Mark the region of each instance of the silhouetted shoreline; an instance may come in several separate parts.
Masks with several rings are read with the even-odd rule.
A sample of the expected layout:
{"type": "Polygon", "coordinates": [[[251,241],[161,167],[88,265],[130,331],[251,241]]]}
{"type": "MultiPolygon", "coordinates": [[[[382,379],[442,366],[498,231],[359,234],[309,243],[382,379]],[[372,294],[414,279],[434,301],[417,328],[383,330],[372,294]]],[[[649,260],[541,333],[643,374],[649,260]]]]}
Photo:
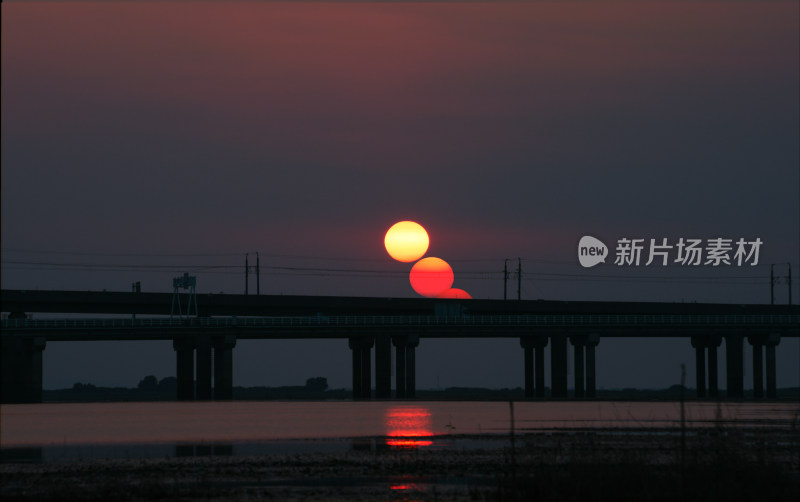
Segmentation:
{"type": "MultiPolygon", "coordinates": [[[[116,387],[97,387],[90,384],[77,384],[70,389],[43,390],[43,401],[51,403],[64,402],[115,402],[138,401],[174,401],[176,397],[175,390],[171,387],[147,389],[116,387]]],[[[352,391],[348,389],[328,389],[322,390],[299,386],[268,387],[259,386],[255,387],[233,387],[233,399],[242,401],[253,400],[343,400],[352,399],[352,391]]],[[[439,390],[427,389],[416,390],[416,399],[426,401],[470,400],[481,401],[494,401],[525,400],[524,390],[520,388],[506,389],[495,389],[464,387],[452,387],[439,390]]],[[[685,388],[682,393],[680,386],[676,385],[665,389],[598,389],[595,400],[632,401],[674,401],[683,398],[689,401],[696,400],[694,388],[685,388]]],[[[800,397],[800,387],[779,388],[777,393],[779,401],[796,400],[800,397]]],[[[745,400],[754,399],[751,391],[745,391],[745,400]]],[[[550,399],[550,391],[548,387],[545,399],[550,399]]],[[[705,398],[701,400],[715,401],[715,398],[705,398]]],[[[724,400],[724,390],[720,396],[724,400]]]]}

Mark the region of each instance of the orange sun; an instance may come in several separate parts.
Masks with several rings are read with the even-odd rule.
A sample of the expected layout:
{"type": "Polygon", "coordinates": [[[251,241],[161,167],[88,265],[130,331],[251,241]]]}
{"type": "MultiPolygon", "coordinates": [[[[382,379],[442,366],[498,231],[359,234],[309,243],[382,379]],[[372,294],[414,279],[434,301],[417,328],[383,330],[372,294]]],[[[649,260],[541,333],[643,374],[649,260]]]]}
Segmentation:
{"type": "Polygon", "coordinates": [[[426,231],[422,226],[415,222],[409,221],[402,221],[393,225],[387,232],[385,236],[384,242],[386,249],[390,256],[396,260],[403,262],[412,262],[417,260],[423,256],[427,250],[429,245],[429,237],[426,231]]]}
{"type": "Polygon", "coordinates": [[[452,269],[449,264],[440,258],[432,257],[428,257],[417,262],[412,268],[410,274],[410,282],[412,287],[418,294],[428,297],[435,297],[451,288],[454,280],[454,275],[452,269]]]}

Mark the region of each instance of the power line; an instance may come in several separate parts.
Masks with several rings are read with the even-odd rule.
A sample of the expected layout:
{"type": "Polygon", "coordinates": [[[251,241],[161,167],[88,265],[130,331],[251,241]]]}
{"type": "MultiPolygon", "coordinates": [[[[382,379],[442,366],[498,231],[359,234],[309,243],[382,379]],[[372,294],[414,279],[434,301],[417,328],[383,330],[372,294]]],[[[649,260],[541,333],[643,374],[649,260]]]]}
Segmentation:
{"type": "MultiPolygon", "coordinates": [[[[177,258],[200,257],[224,257],[243,256],[248,252],[191,253],[120,253],[41,250],[26,248],[1,247],[2,251],[6,252],[72,256],[121,257],[173,257],[177,258]]],[[[266,258],[274,258],[294,260],[305,260],[328,261],[386,263],[386,259],[342,257],[277,253],[259,253],[266,258]]],[[[559,266],[577,266],[576,260],[552,260],[528,257],[522,257],[522,261],[529,263],[559,266]]],[[[451,263],[502,263],[506,258],[460,258],[446,260],[451,263]]],[[[666,268],[673,269],[683,269],[684,267],[670,263],[666,268]]],[[[748,267],[767,267],[772,264],[760,263],[755,265],[748,265],[748,267]]],[[[250,254],[256,254],[253,250],[250,254]]]]}
{"type": "MultiPolygon", "coordinates": [[[[88,263],[16,260],[4,260],[2,265],[17,265],[85,268],[106,268],[139,270],[144,269],[169,270],[190,268],[194,270],[217,269],[239,269],[244,266],[237,264],[137,264],[115,263],[88,263]]],[[[686,280],[750,279],[755,280],[767,280],[760,275],[712,276],[693,276],[677,277],[673,275],[635,275],[580,273],[545,272],[537,272],[533,271],[525,274],[540,277],[566,277],[615,279],[686,280]]],[[[406,271],[392,271],[383,269],[367,268],[350,268],[308,267],[281,265],[263,265],[261,269],[274,270],[317,272],[373,273],[406,274],[406,271]]],[[[505,270],[495,269],[487,269],[485,270],[466,270],[456,271],[460,274],[505,274],[505,270]]]]}
{"type": "Polygon", "coordinates": [[[2,247],[2,252],[24,253],[54,255],[77,256],[117,257],[205,257],[228,256],[240,256],[245,253],[195,253],[197,254],[175,253],[162,254],[156,253],[114,253],[92,252],[62,251],[38,250],[31,249],[13,248],[2,247]]]}
{"type": "MultiPolygon", "coordinates": [[[[539,282],[587,282],[622,283],[697,284],[734,285],[748,285],[761,284],[763,278],[728,278],[723,277],[705,278],[634,277],[626,276],[582,276],[575,274],[541,274],[531,273],[535,278],[525,277],[526,283],[539,282]],[[759,279],[754,283],[752,279],[759,279]]],[[[41,265],[34,267],[29,266],[7,267],[5,269],[20,270],[90,271],[97,272],[115,272],[160,273],[187,270],[217,275],[240,275],[240,266],[228,266],[182,267],[178,266],[160,267],[142,266],[118,267],[99,265],[69,266],[54,266],[41,265]]],[[[406,271],[308,268],[294,267],[269,267],[265,274],[269,276],[363,278],[368,279],[405,277],[406,271]]],[[[459,280],[483,280],[498,281],[502,279],[502,272],[485,272],[465,271],[458,274],[459,280]]]]}

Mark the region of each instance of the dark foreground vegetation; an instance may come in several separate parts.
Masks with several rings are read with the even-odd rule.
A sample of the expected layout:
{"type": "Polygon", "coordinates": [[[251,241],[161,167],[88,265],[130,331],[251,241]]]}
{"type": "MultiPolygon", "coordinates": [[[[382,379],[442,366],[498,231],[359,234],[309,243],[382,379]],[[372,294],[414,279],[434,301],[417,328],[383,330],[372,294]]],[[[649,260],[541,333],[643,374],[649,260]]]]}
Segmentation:
{"type": "Polygon", "coordinates": [[[429,447],[389,447],[384,437],[354,441],[351,449],[336,453],[236,456],[235,447],[226,454],[145,459],[90,460],[66,462],[0,464],[0,494],[5,502],[21,500],[50,501],[240,500],[321,501],[532,501],[578,500],[583,501],[793,501],[800,500],[800,444],[796,428],[743,429],[723,426],[700,430],[671,429],[660,431],[624,430],[566,431],[466,438],[479,441],[482,446],[464,449],[446,446],[456,437],[439,438],[429,447]]]}

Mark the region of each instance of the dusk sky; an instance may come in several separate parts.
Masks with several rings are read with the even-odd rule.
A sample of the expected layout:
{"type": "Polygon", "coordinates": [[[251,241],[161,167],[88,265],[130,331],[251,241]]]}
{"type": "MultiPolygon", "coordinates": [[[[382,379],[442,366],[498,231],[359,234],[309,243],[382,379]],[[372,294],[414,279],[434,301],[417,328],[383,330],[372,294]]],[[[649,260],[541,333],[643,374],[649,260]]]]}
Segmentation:
{"type": "MultiPolygon", "coordinates": [[[[455,271],[455,284],[477,298],[503,298],[503,259],[521,260],[523,299],[770,303],[770,264],[781,279],[793,267],[793,302],[800,300],[800,12],[799,2],[411,2],[63,2],[2,3],[2,288],[130,291],[132,281],[141,281],[143,291],[171,292],[172,278],[186,271],[198,277],[198,293],[243,293],[245,253],[259,253],[263,294],[413,297],[407,265],[390,259],[383,246],[384,232],[398,220],[415,220],[427,228],[432,242],[428,254],[447,260],[455,271]],[[620,238],[762,240],[758,265],[614,265],[613,250],[620,238]],[[577,243],[586,234],[607,243],[612,259],[589,270],[578,265],[577,243]]],[[[146,374],[174,375],[174,354],[169,342],[49,344],[45,351],[45,388],[67,387],[76,382],[133,386],[146,374]]],[[[457,386],[515,387],[523,385],[522,351],[517,340],[423,340],[417,351],[418,388],[457,386]]],[[[326,376],[333,388],[351,385],[347,341],[239,342],[233,358],[236,385],[299,385],[311,376],[326,376]]],[[[597,350],[598,387],[665,387],[679,382],[681,362],[693,373],[694,355],[688,340],[602,340],[597,350]]],[[[800,347],[795,338],[778,346],[778,386],[798,386],[800,347]]],[[[787,286],[784,278],[775,287],[776,303],[787,302],[787,286]]],[[[745,346],[745,388],[752,385],[750,350],[745,346]]],[[[516,297],[516,276],[512,276],[508,297],[516,297]]]]}

